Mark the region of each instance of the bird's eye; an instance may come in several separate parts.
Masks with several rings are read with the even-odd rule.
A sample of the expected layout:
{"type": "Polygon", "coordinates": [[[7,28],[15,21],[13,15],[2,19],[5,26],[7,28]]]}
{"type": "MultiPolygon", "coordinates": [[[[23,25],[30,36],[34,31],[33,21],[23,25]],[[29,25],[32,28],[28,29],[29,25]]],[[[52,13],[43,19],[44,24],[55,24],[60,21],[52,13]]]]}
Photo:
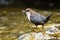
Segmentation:
{"type": "Polygon", "coordinates": [[[26,10],[26,12],[29,12],[29,10],[26,10]]]}

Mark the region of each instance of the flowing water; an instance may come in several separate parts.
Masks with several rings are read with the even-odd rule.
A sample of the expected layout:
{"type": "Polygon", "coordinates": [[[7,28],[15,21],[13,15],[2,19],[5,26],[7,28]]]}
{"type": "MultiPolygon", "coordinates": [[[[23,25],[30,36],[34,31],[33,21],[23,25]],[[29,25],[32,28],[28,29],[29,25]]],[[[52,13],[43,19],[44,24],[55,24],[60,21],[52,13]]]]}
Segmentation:
{"type": "MultiPolygon", "coordinates": [[[[34,32],[37,31],[35,32],[40,32],[40,29],[38,29],[36,30],[35,28],[31,27],[35,25],[28,21],[28,20],[25,14],[21,12],[23,9],[25,9],[25,8],[21,8],[17,7],[19,8],[13,7],[7,7],[5,8],[0,8],[0,40],[17,40],[19,36],[26,33],[34,32]]],[[[50,24],[54,25],[51,23],[59,23],[60,25],[60,10],[56,9],[58,10],[40,10],[36,9],[37,11],[46,16],[47,15],[51,13],[53,13],[53,15],[48,22],[47,24],[46,22],[46,25],[50,24]]]]}

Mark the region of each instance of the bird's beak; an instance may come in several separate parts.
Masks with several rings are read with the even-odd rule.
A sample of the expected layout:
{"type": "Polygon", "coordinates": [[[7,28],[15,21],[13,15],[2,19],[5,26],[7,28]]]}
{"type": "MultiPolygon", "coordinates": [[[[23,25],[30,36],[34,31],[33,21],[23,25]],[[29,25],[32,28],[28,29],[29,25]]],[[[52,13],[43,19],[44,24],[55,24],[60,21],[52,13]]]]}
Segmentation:
{"type": "Polygon", "coordinates": [[[22,12],[24,15],[26,11],[24,10],[22,10],[22,12]]]}
{"type": "Polygon", "coordinates": [[[22,13],[25,13],[25,10],[22,10],[22,13]]]}

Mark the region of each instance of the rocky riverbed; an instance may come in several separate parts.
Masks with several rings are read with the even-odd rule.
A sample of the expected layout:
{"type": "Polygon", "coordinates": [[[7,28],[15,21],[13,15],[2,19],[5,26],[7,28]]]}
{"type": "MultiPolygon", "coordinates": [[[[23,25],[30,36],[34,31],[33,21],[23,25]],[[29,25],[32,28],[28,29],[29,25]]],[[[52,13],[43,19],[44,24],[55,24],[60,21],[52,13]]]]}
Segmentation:
{"type": "Polygon", "coordinates": [[[26,8],[20,8],[19,6],[17,9],[16,7],[6,7],[6,8],[0,8],[1,10],[0,10],[0,40],[18,40],[19,39],[20,40],[20,39],[23,40],[24,39],[25,40],[25,39],[28,39],[28,40],[38,40],[39,39],[39,40],[46,37],[46,38],[49,37],[48,39],[50,39],[53,40],[54,39],[55,40],[55,39],[59,39],[60,36],[59,35],[60,35],[59,31],[60,32],[60,9],[57,10],[38,10],[38,9],[34,9],[36,10],[42,14],[45,15],[45,16],[48,15],[49,13],[53,13],[53,16],[50,18],[50,20],[44,25],[44,28],[45,28],[45,34],[43,35],[43,33],[42,33],[42,29],[41,28],[42,26],[41,25],[38,26],[38,29],[35,29],[35,25],[30,22],[27,20],[27,17],[21,11],[26,8]],[[22,38],[22,37],[24,37],[22,38]],[[45,36],[44,35],[45,35],[45,36]],[[41,37],[42,36],[42,37],[41,37]],[[43,36],[44,36],[44,37],[43,36]],[[37,38],[38,37],[38,38],[37,38]],[[52,37],[52,38],[51,38],[52,37]]]}

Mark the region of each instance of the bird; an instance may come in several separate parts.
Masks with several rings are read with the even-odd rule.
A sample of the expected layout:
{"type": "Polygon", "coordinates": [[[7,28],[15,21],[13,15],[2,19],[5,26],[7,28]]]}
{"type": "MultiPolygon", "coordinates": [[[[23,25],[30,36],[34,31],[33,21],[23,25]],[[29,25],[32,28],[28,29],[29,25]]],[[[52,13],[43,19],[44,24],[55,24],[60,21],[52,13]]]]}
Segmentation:
{"type": "Polygon", "coordinates": [[[27,16],[28,20],[32,22],[32,23],[36,25],[36,29],[38,25],[42,25],[42,29],[44,29],[44,24],[48,22],[48,21],[52,15],[53,14],[51,14],[47,16],[45,16],[41,14],[30,8],[27,8],[21,12],[24,12],[27,16]]]}

